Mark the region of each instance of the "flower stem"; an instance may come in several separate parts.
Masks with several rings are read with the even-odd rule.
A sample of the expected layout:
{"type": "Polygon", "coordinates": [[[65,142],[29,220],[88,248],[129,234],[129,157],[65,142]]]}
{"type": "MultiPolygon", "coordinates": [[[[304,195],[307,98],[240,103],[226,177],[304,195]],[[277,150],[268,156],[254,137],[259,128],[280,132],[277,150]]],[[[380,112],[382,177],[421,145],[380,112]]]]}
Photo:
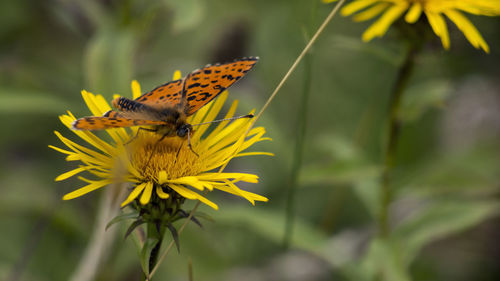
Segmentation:
{"type": "MultiPolygon", "coordinates": [[[[285,250],[289,248],[293,235],[295,215],[295,197],[298,178],[302,164],[304,143],[306,134],[307,121],[312,77],[312,49],[304,57],[304,79],[302,93],[300,99],[297,124],[297,129],[294,152],[292,157],[292,166],[285,207],[285,224],[283,240],[283,247],[285,250]]],[[[312,5],[311,14],[306,36],[314,31],[315,18],[317,11],[317,3],[315,0],[312,5]]]]}
{"type": "MultiPolygon", "coordinates": [[[[155,268],[156,264],[157,264],[160,251],[162,245],[163,239],[165,232],[165,226],[163,226],[163,223],[158,229],[157,224],[153,223],[148,223],[147,226],[147,238],[154,238],[159,240],[152,250],[150,255],[149,258],[149,269],[155,268]]],[[[151,276],[146,275],[144,279],[149,281],[151,280],[151,276]]]]}
{"type": "Polygon", "coordinates": [[[410,42],[406,56],[403,63],[398,71],[395,83],[390,96],[388,134],[386,143],[382,175],[381,180],[381,207],[379,219],[379,235],[382,237],[386,237],[390,234],[389,215],[389,206],[393,198],[393,189],[391,181],[391,174],[392,170],[395,165],[395,159],[401,127],[401,123],[399,116],[400,107],[403,94],[413,71],[415,62],[415,58],[421,48],[421,44],[413,42],[410,42]]]}
{"type": "Polygon", "coordinates": [[[105,231],[106,225],[113,217],[117,215],[120,209],[119,205],[126,189],[123,185],[116,183],[107,188],[100,201],[96,220],[91,237],[76,270],[72,274],[69,280],[74,281],[87,281],[94,280],[98,274],[99,266],[100,265],[105,263],[110,253],[110,249],[116,237],[117,228],[111,228],[105,231]]]}
{"type": "MultiPolygon", "coordinates": [[[[172,240],[167,247],[159,257],[156,263],[150,272],[150,273],[147,280],[151,280],[152,277],[158,269],[160,264],[161,264],[170,250],[173,246],[175,242],[172,240]]],[[[198,201],[194,207],[189,214],[189,215],[181,226],[178,231],[178,235],[180,236],[186,226],[191,220],[191,219],[196,212],[201,203],[201,202],[198,201]]]]}
{"type": "Polygon", "coordinates": [[[300,108],[299,108],[297,125],[298,129],[297,131],[295,147],[293,155],[291,174],[286,201],[285,230],[283,240],[283,245],[284,249],[288,249],[290,245],[293,233],[293,229],[295,213],[295,197],[298,177],[302,163],[304,142],[306,134],[307,121],[309,100],[312,76],[311,74],[312,54],[308,53],[304,59],[304,82],[303,89],[300,101],[300,108]]]}

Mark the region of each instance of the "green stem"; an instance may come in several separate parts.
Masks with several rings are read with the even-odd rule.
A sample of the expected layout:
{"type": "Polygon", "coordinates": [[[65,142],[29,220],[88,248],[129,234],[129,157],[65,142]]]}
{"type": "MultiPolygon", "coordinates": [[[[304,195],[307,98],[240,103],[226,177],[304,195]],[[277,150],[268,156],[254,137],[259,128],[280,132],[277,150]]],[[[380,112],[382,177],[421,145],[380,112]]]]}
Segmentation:
{"type": "MultiPolygon", "coordinates": [[[[165,231],[165,226],[161,225],[159,230],[159,232],[155,223],[148,223],[147,226],[147,237],[149,238],[153,238],[158,239],[158,242],[152,250],[149,259],[149,268],[150,270],[154,268],[156,266],[158,259],[165,231]]],[[[151,276],[150,276],[145,275],[145,280],[151,281],[151,276]]]]}
{"type": "Polygon", "coordinates": [[[295,147],[293,155],[291,174],[286,203],[286,210],[285,231],[283,239],[283,246],[286,250],[290,245],[293,233],[293,229],[295,213],[295,199],[298,177],[302,163],[303,150],[307,124],[308,109],[311,81],[311,64],[312,56],[309,52],[304,58],[304,83],[300,103],[300,108],[299,108],[297,125],[298,129],[297,131],[295,147]]]}
{"type": "MultiPolygon", "coordinates": [[[[295,146],[292,163],[291,176],[286,200],[285,219],[285,225],[283,241],[283,249],[289,249],[293,235],[293,230],[295,218],[295,198],[298,178],[302,164],[302,160],[304,144],[306,133],[309,100],[312,76],[312,50],[304,54],[304,81],[301,98],[300,99],[300,108],[299,108],[297,125],[298,127],[295,146]]],[[[317,11],[317,2],[313,2],[313,5],[311,11],[308,31],[312,32],[314,29],[315,18],[317,11]]]]}
{"type": "Polygon", "coordinates": [[[401,127],[401,122],[398,115],[399,114],[402,97],[409,80],[413,71],[415,62],[415,58],[421,48],[421,44],[412,42],[409,46],[405,59],[398,71],[396,80],[392,90],[390,98],[389,118],[387,143],[385,149],[384,164],[381,180],[381,210],[379,220],[379,235],[382,237],[386,237],[390,234],[389,215],[389,206],[393,198],[393,189],[391,181],[391,174],[392,170],[395,165],[395,160],[398,143],[401,127]]]}

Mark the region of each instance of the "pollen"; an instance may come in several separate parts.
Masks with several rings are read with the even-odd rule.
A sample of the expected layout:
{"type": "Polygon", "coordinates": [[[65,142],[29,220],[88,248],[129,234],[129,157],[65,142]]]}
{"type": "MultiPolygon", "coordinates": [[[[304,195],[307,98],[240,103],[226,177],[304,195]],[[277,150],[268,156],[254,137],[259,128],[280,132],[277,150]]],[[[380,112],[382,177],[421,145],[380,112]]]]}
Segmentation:
{"type": "Polygon", "coordinates": [[[149,181],[158,182],[158,172],[165,171],[167,175],[167,179],[173,179],[192,175],[196,175],[203,171],[203,163],[197,155],[188,146],[187,139],[182,139],[178,137],[167,137],[160,141],[161,135],[154,133],[144,133],[135,140],[132,147],[132,164],[141,174],[143,178],[149,181]]]}

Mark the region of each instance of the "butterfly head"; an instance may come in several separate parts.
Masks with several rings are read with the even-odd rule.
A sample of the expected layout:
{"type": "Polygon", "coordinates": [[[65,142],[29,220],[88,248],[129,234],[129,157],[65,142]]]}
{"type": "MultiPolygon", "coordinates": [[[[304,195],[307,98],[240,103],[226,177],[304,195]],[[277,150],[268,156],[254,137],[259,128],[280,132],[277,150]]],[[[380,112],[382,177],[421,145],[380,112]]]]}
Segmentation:
{"type": "Polygon", "coordinates": [[[193,129],[191,125],[187,123],[185,123],[177,127],[176,132],[178,137],[184,138],[185,137],[189,134],[193,132],[193,129]]]}

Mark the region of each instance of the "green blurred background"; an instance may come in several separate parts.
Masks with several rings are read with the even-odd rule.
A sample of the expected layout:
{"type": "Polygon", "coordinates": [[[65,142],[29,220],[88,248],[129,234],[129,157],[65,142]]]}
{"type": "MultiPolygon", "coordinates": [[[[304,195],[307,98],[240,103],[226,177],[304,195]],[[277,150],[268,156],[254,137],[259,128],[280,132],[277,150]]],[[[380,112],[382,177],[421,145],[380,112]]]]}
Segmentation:
{"type": "MultiPolygon", "coordinates": [[[[259,144],[253,149],[274,152],[276,156],[233,160],[228,170],[253,172],[260,176],[260,183],[241,187],[268,197],[270,202],[252,206],[243,200],[215,192],[208,197],[220,205],[219,212],[202,206],[217,222],[205,221],[203,230],[191,224],[181,236],[181,254],[171,251],[155,278],[159,280],[188,280],[188,261],[192,260],[194,280],[375,280],[380,270],[386,271],[383,280],[498,280],[500,276],[499,216],[500,166],[500,18],[470,17],[491,47],[491,55],[474,49],[455,27],[451,27],[452,46],[450,51],[443,51],[437,39],[422,51],[403,101],[402,117],[404,121],[394,179],[396,191],[390,217],[394,231],[389,241],[374,240],[375,216],[379,209],[378,178],[385,138],[388,96],[404,54],[404,46],[398,41],[393,29],[382,39],[364,44],[359,38],[367,26],[338,16],[320,37],[310,56],[310,73],[301,65],[288,81],[258,123],[266,128],[273,141],[259,144]],[[296,221],[291,248],[285,251],[282,246],[285,206],[298,121],[299,101],[307,74],[311,77],[310,100],[302,168],[300,172],[296,197],[296,221]]],[[[175,69],[185,74],[208,63],[222,62],[245,56],[260,56],[260,63],[239,83],[230,89],[230,100],[240,99],[239,113],[260,108],[332,7],[316,1],[229,1],[188,0],[176,1],[55,0],[47,1],[21,0],[0,2],[0,118],[1,122],[0,205],[0,280],[68,280],[76,268],[91,235],[102,190],[71,201],[61,201],[62,195],[83,185],[77,178],[55,183],[53,178],[75,166],[46,145],[62,146],[52,131],[57,130],[74,139],[72,133],[59,122],[58,116],[69,110],[77,116],[89,115],[80,94],[82,88],[110,99],[114,93],[130,96],[130,81],[137,78],[145,91],[170,80],[175,69]]],[[[126,225],[118,226],[116,239],[101,264],[96,280],[142,280],[139,259],[131,239],[121,239],[126,225]]]]}

